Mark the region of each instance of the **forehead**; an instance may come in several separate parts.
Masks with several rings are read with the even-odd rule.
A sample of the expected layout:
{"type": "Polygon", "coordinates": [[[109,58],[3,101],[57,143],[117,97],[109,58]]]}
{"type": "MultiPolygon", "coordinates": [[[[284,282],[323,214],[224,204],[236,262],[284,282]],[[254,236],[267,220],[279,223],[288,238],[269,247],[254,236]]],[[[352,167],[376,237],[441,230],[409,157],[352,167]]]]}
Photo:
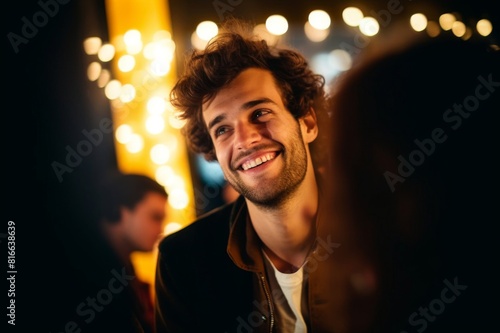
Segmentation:
{"type": "Polygon", "coordinates": [[[217,93],[214,98],[204,103],[202,107],[203,113],[205,120],[207,113],[212,113],[217,110],[226,111],[237,108],[245,103],[249,101],[266,98],[271,100],[278,105],[283,106],[281,93],[271,72],[267,70],[256,68],[250,68],[243,71],[231,82],[217,93]]]}

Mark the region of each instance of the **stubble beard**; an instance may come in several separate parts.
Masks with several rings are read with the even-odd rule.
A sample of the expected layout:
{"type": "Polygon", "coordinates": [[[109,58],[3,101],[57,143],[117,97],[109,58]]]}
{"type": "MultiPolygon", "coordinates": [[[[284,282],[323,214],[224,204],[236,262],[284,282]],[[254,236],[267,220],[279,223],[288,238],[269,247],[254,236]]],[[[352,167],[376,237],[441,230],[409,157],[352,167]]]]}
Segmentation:
{"type": "Polygon", "coordinates": [[[281,154],[276,158],[282,158],[284,162],[284,166],[280,176],[273,180],[264,182],[252,188],[248,187],[241,179],[237,173],[239,171],[234,171],[234,177],[228,177],[228,182],[234,187],[236,191],[242,195],[248,200],[260,208],[268,210],[274,210],[285,205],[293,196],[305,178],[307,172],[308,162],[305,144],[302,140],[302,136],[300,131],[300,127],[297,127],[297,132],[295,138],[288,149],[283,149],[281,154]]]}

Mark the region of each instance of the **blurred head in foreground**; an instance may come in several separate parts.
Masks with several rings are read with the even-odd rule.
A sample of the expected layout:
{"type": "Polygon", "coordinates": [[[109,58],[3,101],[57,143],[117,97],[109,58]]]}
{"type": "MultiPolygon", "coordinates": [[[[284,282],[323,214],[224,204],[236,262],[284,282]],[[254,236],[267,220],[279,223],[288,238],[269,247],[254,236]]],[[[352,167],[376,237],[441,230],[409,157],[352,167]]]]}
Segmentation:
{"type": "Polygon", "coordinates": [[[493,272],[493,221],[496,211],[498,176],[497,150],[500,104],[500,53],[485,43],[444,38],[416,42],[372,57],[365,58],[336,82],[332,95],[330,183],[330,195],[327,207],[332,221],[332,233],[339,236],[350,257],[337,258],[332,267],[337,273],[331,288],[338,288],[339,326],[343,332],[415,332],[452,331],[458,328],[476,329],[493,322],[494,310],[484,305],[494,287],[493,272]]]}
{"type": "Polygon", "coordinates": [[[167,193],[164,188],[153,179],[147,176],[138,174],[119,174],[108,179],[101,191],[101,212],[103,229],[111,244],[119,255],[127,260],[131,253],[135,251],[148,252],[153,251],[162,233],[162,224],[166,214],[167,193]]]}

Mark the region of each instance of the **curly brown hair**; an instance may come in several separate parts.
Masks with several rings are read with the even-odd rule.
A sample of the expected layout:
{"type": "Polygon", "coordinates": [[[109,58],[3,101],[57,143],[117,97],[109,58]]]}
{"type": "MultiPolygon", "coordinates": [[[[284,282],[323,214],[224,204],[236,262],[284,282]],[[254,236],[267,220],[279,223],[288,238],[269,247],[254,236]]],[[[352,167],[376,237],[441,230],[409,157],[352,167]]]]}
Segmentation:
{"type": "MultiPolygon", "coordinates": [[[[324,89],[325,81],[323,76],[313,73],[305,57],[298,52],[291,49],[279,48],[268,44],[254,35],[252,25],[248,22],[241,21],[233,18],[223,22],[217,36],[212,39],[204,50],[200,51],[194,50],[186,60],[185,71],[171,91],[170,99],[173,106],[180,112],[179,117],[188,121],[182,130],[186,138],[189,148],[196,153],[202,153],[207,160],[216,160],[214,146],[202,116],[202,105],[211,99],[245,69],[252,68],[258,68],[269,70],[273,76],[281,92],[284,104],[296,119],[303,117],[313,108],[318,119],[318,124],[326,124],[322,119],[326,116],[325,93],[324,89]]],[[[325,155],[316,151],[311,144],[312,159],[325,155]]]]}

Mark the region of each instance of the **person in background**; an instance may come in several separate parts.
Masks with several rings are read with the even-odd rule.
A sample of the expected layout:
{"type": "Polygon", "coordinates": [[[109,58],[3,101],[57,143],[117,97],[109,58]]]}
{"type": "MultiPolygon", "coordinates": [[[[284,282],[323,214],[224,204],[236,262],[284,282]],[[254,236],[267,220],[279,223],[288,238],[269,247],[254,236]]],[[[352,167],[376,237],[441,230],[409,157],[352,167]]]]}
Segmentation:
{"type": "MultiPolygon", "coordinates": [[[[154,321],[153,301],[151,295],[153,290],[151,286],[137,277],[131,258],[132,253],[137,251],[150,252],[154,250],[162,233],[163,222],[166,216],[166,205],[168,197],[164,187],[149,177],[141,174],[120,174],[107,178],[100,188],[100,227],[103,243],[109,248],[109,252],[117,264],[115,271],[121,274],[125,292],[121,292],[122,319],[118,319],[119,309],[115,319],[126,321],[133,317],[138,327],[138,331],[149,333],[154,333],[154,321]]],[[[118,326],[119,322],[110,322],[110,328],[118,326]]],[[[117,299],[114,303],[121,303],[117,299]]]]}
{"type": "Polygon", "coordinates": [[[319,127],[326,123],[324,78],[312,72],[304,56],[294,50],[272,46],[252,33],[253,25],[232,18],[221,25],[220,32],[203,51],[196,51],[187,59],[185,72],[173,88],[171,101],[187,121],[183,131],[192,150],[204,155],[206,159],[218,161],[228,182],[241,196],[235,201],[210,212],[179,231],[164,238],[160,243],[156,282],[156,332],[328,332],[332,316],[324,305],[328,295],[323,294],[329,277],[322,274],[323,264],[338,245],[321,233],[323,222],[318,214],[321,195],[319,170],[325,156],[320,138],[323,133],[319,127]]]}
{"type": "Polygon", "coordinates": [[[348,72],[338,79],[332,89],[330,133],[331,153],[329,157],[327,214],[334,223],[329,224],[331,233],[335,234],[349,250],[346,256],[336,256],[330,266],[333,278],[330,285],[337,332],[427,332],[484,331],[496,326],[496,309],[487,301],[496,299],[495,257],[497,240],[494,226],[498,221],[497,196],[499,165],[496,146],[499,142],[500,110],[500,51],[484,41],[442,37],[434,39],[420,39],[378,52],[369,52],[348,72]]]}

